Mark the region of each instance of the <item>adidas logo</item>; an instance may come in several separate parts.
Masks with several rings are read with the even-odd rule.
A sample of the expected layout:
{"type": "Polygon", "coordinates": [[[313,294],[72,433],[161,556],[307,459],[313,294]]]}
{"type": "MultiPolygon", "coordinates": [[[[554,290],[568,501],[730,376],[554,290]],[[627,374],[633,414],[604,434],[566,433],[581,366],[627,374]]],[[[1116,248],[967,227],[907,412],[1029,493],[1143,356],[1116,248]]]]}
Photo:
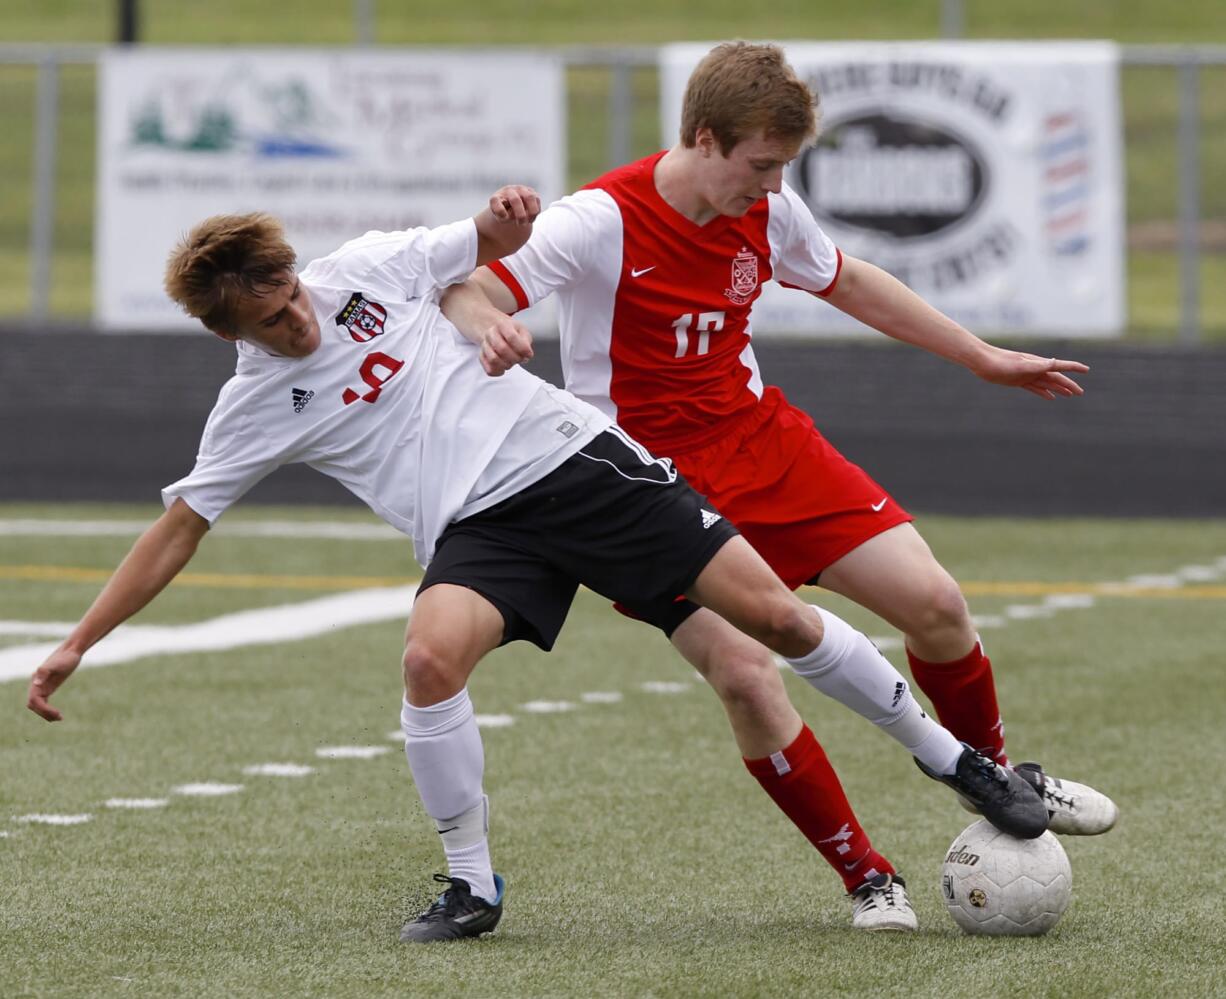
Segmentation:
{"type": "Polygon", "coordinates": [[[722,516],[717,513],[703,509],[701,512],[703,528],[708,529],[715,523],[722,519],[722,516]]]}
{"type": "Polygon", "coordinates": [[[895,708],[906,692],[906,684],[902,681],[895,682],[896,683],[891,706],[895,708]]]}
{"type": "Polygon", "coordinates": [[[292,395],[293,406],[295,413],[301,413],[309,402],[313,399],[315,395],[314,391],[297,388],[292,388],[292,395]]]}

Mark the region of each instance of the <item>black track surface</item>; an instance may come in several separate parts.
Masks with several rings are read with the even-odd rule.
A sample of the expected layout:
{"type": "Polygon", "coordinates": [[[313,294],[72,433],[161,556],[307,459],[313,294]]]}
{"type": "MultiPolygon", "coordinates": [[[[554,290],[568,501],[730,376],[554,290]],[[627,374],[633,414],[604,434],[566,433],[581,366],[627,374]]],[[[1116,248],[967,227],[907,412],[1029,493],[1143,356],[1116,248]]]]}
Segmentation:
{"type": "MultiPolygon", "coordinates": [[[[982,384],[966,372],[915,350],[879,343],[824,344],[762,341],[755,347],[765,381],[782,386],[794,403],[807,409],[830,439],[912,510],[962,514],[1216,517],[1226,515],[1226,352],[1091,344],[1046,344],[1037,349],[1090,363],[1082,399],[1045,402],[1023,392],[982,384]]],[[[0,328],[0,500],[156,500],[160,488],[190,470],[204,421],[221,385],[233,370],[233,348],[208,335],[107,335],[89,332],[0,328]]],[[[258,502],[355,502],[339,486],[307,468],[284,468],[255,488],[248,499],[258,502]]],[[[541,341],[531,370],[555,382],[560,376],[556,342],[541,341]]]]}

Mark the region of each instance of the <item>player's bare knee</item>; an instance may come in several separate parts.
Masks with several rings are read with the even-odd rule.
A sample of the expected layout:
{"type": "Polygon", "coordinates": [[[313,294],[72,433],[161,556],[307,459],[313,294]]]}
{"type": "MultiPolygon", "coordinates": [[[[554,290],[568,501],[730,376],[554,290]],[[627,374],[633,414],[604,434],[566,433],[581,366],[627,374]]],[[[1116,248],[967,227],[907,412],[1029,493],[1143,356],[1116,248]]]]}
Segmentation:
{"type": "Polygon", "coordinates": [[[907,629],[908,634],[935,639],[963,633],[973,634],[974,630],[966,600],[956,582],[949,576],[945,576],[930,587],[925,595],[926,599],[907,629]]]}
{"type": "Polygon", "coordinates": [[[724,704],[748,706],[771,700],[777,691],[782,694],[783,689],[775,659],[769,650],[756,643],[747,643],[730,650],[722,650],[712,655],[706,679],[724,704]]]}
{"type": "Polygon", "coordinates": [[[403,674],[405,690],[411,702],[420,706],[435,703],[453,695],[463,686],[465,678],[463,672],[451,658],[435,649],[427,643],[410,639],[406,646],[403,659],[403,674]]]}
{"type": "Polygon", "coordinates": [[[794,658],[808,654],[820,644],[823,632],[821,619],[810,607],[788,593],[786,598],[773,601],[766,611],[766,630],[759,638],[767,647],[785,657],[794,658]]]}

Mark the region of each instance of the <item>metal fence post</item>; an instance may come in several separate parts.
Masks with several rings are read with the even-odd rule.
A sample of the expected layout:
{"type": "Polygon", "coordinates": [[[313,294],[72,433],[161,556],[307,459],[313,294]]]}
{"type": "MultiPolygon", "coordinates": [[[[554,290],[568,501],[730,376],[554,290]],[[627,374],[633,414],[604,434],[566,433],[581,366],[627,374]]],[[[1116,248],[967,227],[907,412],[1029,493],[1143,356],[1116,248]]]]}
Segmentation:
{"type": "Polygon", "coordinates": [[[354,0],[355,38],[357,46],[369,47],[375,44],[375,0],[354,0]]]}
{"type": "Polygon", "coordinates": [[[632,66],[628,60],[615,56],[610,65],[611,74],[609,96],[609,169],[630,161],[632,116],[632,66]]]}
{"type": "Polygon", "coordinates": [[[34,157],[33,162],[33,208],[30,231],[30,291],[29,312],[32,317],[45,318],[49,313],[55,206],[58,113],[59,63],[56,54],[48,51],[38,63],[34,157]]]}
{"type": "Polygon", "coordinates": [[[964,0],[941,0],[940,13],[940,34],[942,38],[949,39],[961,38],[965,36],[965,9],[964,0]]]}
{"type": "Polygon", "coordinates": [[[1192,346],[1200,342],[1200,160],[1199,64],[1196,52],[1187,52],[1182,55],[1178,68],[1179,92],[1178,146],[1179,150],[1179,241],[1180,307],[1179,343],[1192,346]]]}

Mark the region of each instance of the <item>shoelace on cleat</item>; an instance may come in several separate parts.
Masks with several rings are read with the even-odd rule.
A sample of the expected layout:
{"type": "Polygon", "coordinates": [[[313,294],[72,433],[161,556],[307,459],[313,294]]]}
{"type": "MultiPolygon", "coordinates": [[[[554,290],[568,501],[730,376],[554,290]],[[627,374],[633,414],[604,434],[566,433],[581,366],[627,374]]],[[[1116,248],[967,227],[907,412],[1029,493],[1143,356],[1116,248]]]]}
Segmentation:
{"type": "Polygon", "coordinates": [[[459,909],[459,894],[454,888],[454,879],[440,874],[433,874],[433,881],[450,885],[429,908],[418,917],[417,922],[431,922],[453,917],[459,909]]]}
{"type": "Polygon", "coordinates": [[[973,766],[982,774],[989,777],[994,781],[998,783],[1007,782],[1008,778],[1003,772],[1002,768],[986,757],[978,753],[971,761],[973,766]]]}
{"type": "Polygon", "coordinates": [[[857,901],[856,911],[861,911],[878,906],[879,899],[883,899],[888,907],[896,907],[896,888],[899,889],[903,886],[897,882],[893,875],[885,875],[889,879],[881,886],[874,886],[871,881],[867,882],[849,896],[857,901]]]}

